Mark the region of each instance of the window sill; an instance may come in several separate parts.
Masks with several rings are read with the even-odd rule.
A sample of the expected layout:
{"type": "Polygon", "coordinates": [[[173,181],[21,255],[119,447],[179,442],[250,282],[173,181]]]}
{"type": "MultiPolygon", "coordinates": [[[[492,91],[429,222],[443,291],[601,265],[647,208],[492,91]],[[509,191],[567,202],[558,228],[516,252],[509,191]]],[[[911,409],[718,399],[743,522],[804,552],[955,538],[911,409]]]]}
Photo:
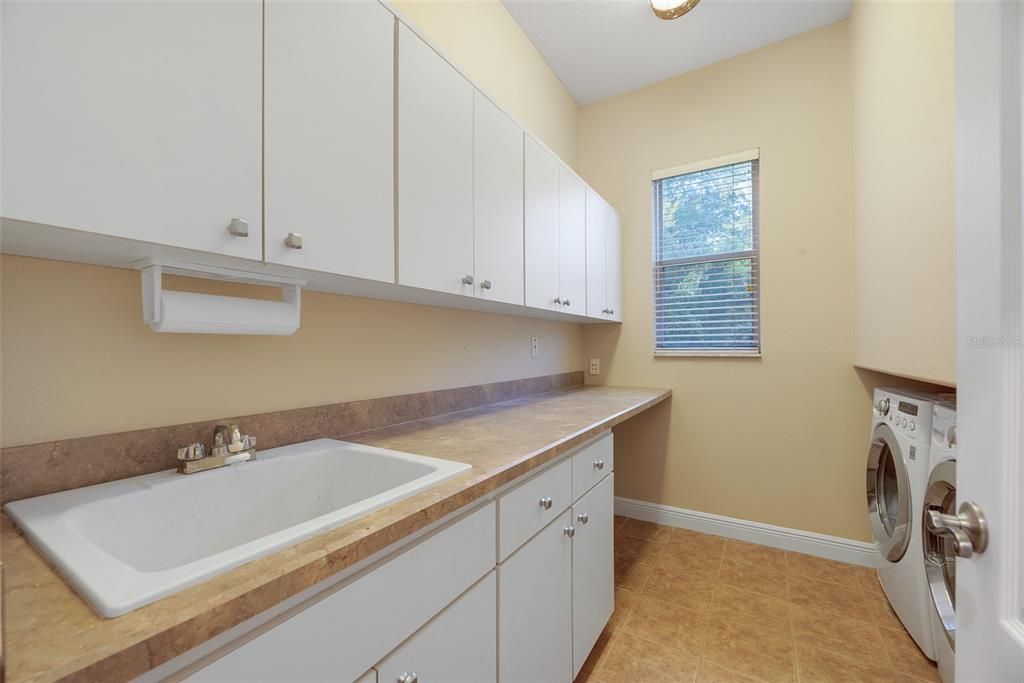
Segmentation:
{"type": "Polygon", "coordinates": [[[654,358],[665,357],[729,357],[760,358],[763,353],[759,350],[654,350],[654,358]]]}

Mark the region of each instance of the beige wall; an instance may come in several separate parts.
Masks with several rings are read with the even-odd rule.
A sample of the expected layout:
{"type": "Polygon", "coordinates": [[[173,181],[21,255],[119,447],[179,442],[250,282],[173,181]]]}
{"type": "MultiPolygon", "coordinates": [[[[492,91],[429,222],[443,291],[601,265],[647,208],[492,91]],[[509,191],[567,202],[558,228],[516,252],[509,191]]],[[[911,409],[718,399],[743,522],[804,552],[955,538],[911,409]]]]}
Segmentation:
{"type": "Polygon", "coordinates": [[[857,1],[850,18],[853,99],[855,271],[856,331],[854,357],[858,365],[955,385],[954,156],[954,51],[952,2],[877,2],[857,1]]]}
{"type": "MultiPolygon", "coordinates": [[[[155,334],[142,323],[138,272],[3,256],[0,260],[0,444],[5,446],[202,419],[533,376],[582,368],[580,326],[305,292],[301,328],[294,337],[255,337],[155,334]],[[540,357],[530,357],[530,337],[540,337],[540,357]]],[[[577,109],[573,100],[501,4],[493,1],[464,3],[404,2],[395,5],[483,89],[568,162],[575,165],[577,154],[577,109]]]]}
{"type": "Polygon", "coordinates": [[[487,94],[492,97],[534,135],[544,142],[571,167],[576,168],[578,159],[578,107],[564,86],[499,0],[471,0],[449,1],[427,0],[399,0],[390,3],[403,17],[432,42],[487,94]]]}
{"type": "Polygon", "coordinates": [[[584,327],[584,353],[602,359],[603,375],[594,379],[611,384],[670,386],[676,393],[668,404],[618,429],[616,495],[740,518],[859,539],[868,539],[863,482],[869,411],[868,390],[853,366],[852,157],[852,127],[848,24],[841,22],[580,110],[581,174],[619,210],[623,222],[623,327],[584,327]],[[761,148],[760,175],[764,358],[653,358],[651,282],[651,171],[757,147],[761,148]]]}

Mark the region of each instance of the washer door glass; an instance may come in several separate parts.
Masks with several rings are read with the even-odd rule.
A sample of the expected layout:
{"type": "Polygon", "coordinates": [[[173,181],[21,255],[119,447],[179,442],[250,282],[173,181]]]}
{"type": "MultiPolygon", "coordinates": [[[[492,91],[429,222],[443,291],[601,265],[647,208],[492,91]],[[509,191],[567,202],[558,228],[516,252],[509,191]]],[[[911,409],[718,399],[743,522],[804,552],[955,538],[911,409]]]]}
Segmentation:
{"type": "Polygon", "coordinates": [[[893,562],[899,561],[905,553],[910,541],[911,504],[908,474],[904,458],[892,429],[887,424],[881,424],[876,428],[869,454],[866,480],[869,517],[873,533],[883,557],[893,562]]]}
{"type": "Polygon", "coordinates": [[[929,510],[936,510],[941,513],[955,515],[957,511],[955,482],[956,472],[955,461],[950,460],[941,463],[933,469],[923,503],[923,531],[925,566],[933,606],[943,626],[950,646],[955,647],[955,585],[956,557],[952,536],[935,534],[928,526],[927,517],[929,510]]]}

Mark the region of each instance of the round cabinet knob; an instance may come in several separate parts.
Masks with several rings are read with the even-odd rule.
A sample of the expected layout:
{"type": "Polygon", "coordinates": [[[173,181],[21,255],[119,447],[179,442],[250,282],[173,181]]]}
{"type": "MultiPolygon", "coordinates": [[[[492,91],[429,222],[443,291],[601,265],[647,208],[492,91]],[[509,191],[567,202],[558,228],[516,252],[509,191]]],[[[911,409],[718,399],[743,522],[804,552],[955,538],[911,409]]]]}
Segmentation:
{"type": "Polygon", "coordinates": [[[290,232],[285,238],[284,242],[287,247],[294,249],[303,249],[303,239],[302,234],[290,232]]]}
{"type": "Polygon", "coordinates": [[[569,299],[565,299],[563,303],[564,306],[570,306],[571,304],[570,300],[569,299]]]}
{"type": "Polygon", "coordinates": [[[490,280],[485,280],[480,283],[481,290],[482,289],[490,290],[492,286],[492,284],[490,280]]]}
{"type": "Polygon", "coordinates": [[[601,312],[604,314],[611,314],[611,310],[607,308],[601,310],[601,312]]]}
{"type": "Polygon", "coordinates": [[[614,315],[615,312],[614,309],[608,309],[608,314],[610,315],[614,315]]]}
{"type": "Polygon", "coordinates": [[[542,497],[539,501],[540,506],[545,509],[550,509],[553,504],[553,499],[550,497],[542,497]]]}
{"type": "Polygon", "coordinates": [[[418,676],[416,672],[404,672],[398,676],[397,683],[418,683],[418,676]]]}
{"type": "Polygon", "coordinates": [[[575,529],[572,525],[567,527],[563,528],[563,532],[566,536],[570,538],[574,537],[575,533],[575,529]]]}
{"type": "Polygon", "coordinates": [[[582,524],[587,524],[589,520],[589,515],[586,513],[581,513],[577,516],[577,520],[582,524]]]}
{"type": "Polygon", "coordinates": [[[563,302],[561,298],[560,297],[556,297],[553,299],[553,303],[561,305],[563,302]]]}
{"type": "Polygon", "coordinates": [[[474,282],[474,277],[471,275],[466,275],[462,278],[461,282],[466,285],[472,285],[474,282]]]}
{"type": "Polygon", "coordinates": [[[605,464],[603,460],[597,460],[593,462],[593,464],[594,468],[598,470],[603,470],[605,464]]]}
{"type": "Polygon", "coordinates": [[[229,233],[232,235],[239,237],[247,237],[249,234],[249,225],[246,220],[239,218],[232,218],[228,227],[229,233]]]}

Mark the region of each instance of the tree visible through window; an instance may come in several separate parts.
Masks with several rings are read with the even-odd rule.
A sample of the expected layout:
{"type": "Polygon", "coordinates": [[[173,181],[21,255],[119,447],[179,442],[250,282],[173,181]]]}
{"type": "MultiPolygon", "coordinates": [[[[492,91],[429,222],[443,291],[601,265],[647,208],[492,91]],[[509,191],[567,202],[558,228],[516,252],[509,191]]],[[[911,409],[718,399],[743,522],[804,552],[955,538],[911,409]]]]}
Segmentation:
{"type": "Polygon", "coordinates": [[[653,183],[654,205],[654,313],[655,353],[660,355],[715,354],[760,354],[758,208],[757,204],[758,160],[753,152],[745,160],[717,165],[655,178],[653,183]]]}

